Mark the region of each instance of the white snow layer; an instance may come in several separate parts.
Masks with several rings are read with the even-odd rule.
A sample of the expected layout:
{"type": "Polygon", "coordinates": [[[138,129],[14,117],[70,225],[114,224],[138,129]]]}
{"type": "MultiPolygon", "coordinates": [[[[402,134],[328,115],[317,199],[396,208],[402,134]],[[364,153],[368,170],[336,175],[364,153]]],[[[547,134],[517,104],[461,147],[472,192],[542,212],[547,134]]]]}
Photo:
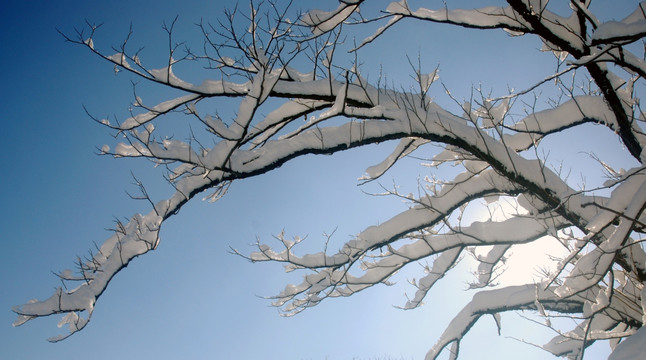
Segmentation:
{"type": "Polygon", "coordinates": [[[620,343],[616,347],[607,360],[632,360],[643,359],[646,355],[646,327],[642,327],[633,335],[625,339],[620,343]]]}

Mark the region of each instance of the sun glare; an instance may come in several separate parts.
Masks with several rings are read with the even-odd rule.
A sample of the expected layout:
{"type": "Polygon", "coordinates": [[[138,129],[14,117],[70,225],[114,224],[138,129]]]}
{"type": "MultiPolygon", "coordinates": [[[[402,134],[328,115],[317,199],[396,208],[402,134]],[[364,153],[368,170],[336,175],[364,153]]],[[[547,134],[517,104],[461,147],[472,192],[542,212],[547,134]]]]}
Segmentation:
{"type": "MultiPolygon", "coordinates": [[[[560,259],[564,258],[569,252],[554,234],[545,236],[525,244],[514,245],[505,253],[504,258],[494,270],[494,284],[502,286],[529,284],[539,282],[555,270],[560,259]]],[[[527,214],[526,210],[519,205],[517,199],[512,197],[501,197],[496,199],[492,198],[490,203],[471,203],[468,207],[463,218],[469,223],[477,221],[503,221],[515,215],[527,214]]],[[[485,255],[492,247],[482,247],[477,249],[475,255],[485,255]]]]}

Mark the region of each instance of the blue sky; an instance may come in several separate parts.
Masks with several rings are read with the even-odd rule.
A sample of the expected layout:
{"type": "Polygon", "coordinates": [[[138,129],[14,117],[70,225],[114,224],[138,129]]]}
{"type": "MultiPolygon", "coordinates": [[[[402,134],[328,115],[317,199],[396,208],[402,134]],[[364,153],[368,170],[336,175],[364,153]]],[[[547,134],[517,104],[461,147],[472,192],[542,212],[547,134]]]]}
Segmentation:
{"type": "MultiPolygon", "coordinates": [[[[131,171],[150,186],[151,196],[161,199],[171,191],[149,163],[96,156],[97,146],[116,143],[105,129],[89,119],[82,105],[98,116],[123,116],[132,100],[131,78],[122,73],[115,75],[110,65],[80,47],[65,43],[55,29],[70,33],[86,21],[104,23],[97,49],[119,44],[132,22],[135,34],[134,43],[144,43],[150,56],[163,49],[165,38],[160,24],[179,15],[178,34],[200,35],[193,24],[201,18],[214,20],[222,11],[224,1],[111,1],[7,1],[0,5],[2,88],[0,106],[0,167],[4,172],[0,193],[3,203],[0,219],[0,262],[2,295],[0,299],[0,342],[6,359],[106,359],[123,358],[162,359],[189,358],[332,359],[421,358],[470,296],[463,291],[469,273],[459,267],[430,294],[425,307],[408,313],[392,307],[405,303],[406,274],[399,275],[396,287],[377,287],[352,297],[328,301],[293,318],[283,318],[260,296],[276,294],[295,275],[283,273],[280,265],[252,264],[227,252],[229,245],[248,252],[257,236],[266,243],[284,228],[291,235],[307,235],[313,249],[322,233],[336,230],[335,241],[347,241],[351,235],[404,209],[399,200],[367,196],[355,183],[366,167],[381,161],[391,147],[371,147],[343,154],[298,159],[269,174],[232,185],[229,194],[215,204],[195,200],[163,226],[159,250],[137,259],[115,278],[97,304],[92,320],[85,330],[58,344],[49,344],[44,339],[57,334],[58,317],[36,320],[14,329],[12,307],[35,297],[47,298],[59,283],[52,272],[72,267],[76,256],[82,256],[108,236],[114,219],[149,211],[146,203],[130,200],[124,191],[133,191],[131,171]]],[[[442,81],[460,96],[466,96],[474,83],[503,92],[508,84],[520,88],[538,80],[527,69],[544,76],[554,67],[551,55],[538,53],[539,43],[510,38],[502,32],[476,32],[447,27],[406,27],[397,28],[363,52],[365,67],[376,78],[379,63],[394,82],[409,81],[410,70],[404,52],[415,59],[420,52],[426,71],[440,65],[442,81]],[[490,51],[501,40],[502,46],[490,51]]],[[[462,354],[466,359],[487,349],[492,358],[515,358],[521,351],[528,358],[544,359],[547,353],[496,335],[492,319],[482,319],[463,343],[462,354]]],[[[426,170],[410,160],[394,168],[385,185],[393,178],[404,187],[413,187],[426,170]]],[[[522,328],[529,337],[537,328],[515,321],[512,314],[503,325],[503,334],[515,336],[522,328]]],[[[611,10],[621,15],[633,10],[635,1],[617,1],[611,10]]],[[[583,169],[585,156],[566,159],[583,169]]],[[[615,144],[618,164],[623,162],[620,145],[615,144]]],[[[439,99],[443,90],[435,88],[439,99]]],[[[602,359],[606,345],[598,353],[602,359]]]]}

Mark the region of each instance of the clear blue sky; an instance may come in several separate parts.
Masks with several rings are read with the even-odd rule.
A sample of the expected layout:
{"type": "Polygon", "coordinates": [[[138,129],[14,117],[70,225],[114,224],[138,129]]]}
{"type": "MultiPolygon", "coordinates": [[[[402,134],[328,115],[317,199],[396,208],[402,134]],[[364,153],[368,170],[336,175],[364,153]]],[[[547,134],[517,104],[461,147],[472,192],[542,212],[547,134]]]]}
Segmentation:
{"type": "MultiPolygon", "coordinates": [[[[147,203],[131,201],[124,191],[134,191],[130,171],[150,185],[151,195],[160,200],[170,192],[149,163],[96,156],[96,147],[115,143],[105,129],[88,119],[82,104],[99,117],[124,115],[132,101],[131,78],[121,73],[115,76],[111,66],[82,48],[64,42],[55,29],[70,33],[87,20],[104,24],[97,49],[119,44],[132,22],[135,33],[134,43],[145,44],[149,55],[161,49],[165,40],[161,24],[179,15],[179,34],[200,35],[193,24],[201,18],[214,21],[222,12],[225,1],[87,1],[6,1],[0,5],[0,65],[2,70],[0,112],[0,167],[3,171],[0,189],[2,204],[0,219],[0,288],[0,351],[5,359],[178,359],[328,359],[421,358],[470,296],[462,291],[469,274],[458,268],[435,289],[421,309],[405,312],[392,307],[405,303],[406,273],[397,277],[399,285],[389,288],[380,286],[347,299],[333,299],[292,318],[281,318],[262,296],[275,294],[295,276],[283,273],[281,266],[249,263],[227,252],[229,245],[248,252],[257,236],[266,243],[284,228],[288,234],[308,235],[314,249],[321,234],[338,228],[334,238],[339,242],[405,208],[398,200],[366,196],[355,183],[367,167],[380,161],[390,149],[372,147],[331,157],[310,157],[296,160],[269,174],[233,185],[228,195],[213,205],[197,199],[163,227],[160,249],[136,260],[112,281],[85,330],[58,344],[49,344],[44,339],[57,334],[59,317],[36,320],[14,329],[12,307],[33,298],[47,298],[59,283],[51,272],[73,267],[76,256],[82,256],[108,236],[114,219],[148,211],[147,203]]],[[[393,82],[409,81],[410,72],[404,52],[414,59],[421,53],[427,71],[440,64],[442,80],[457,94],[466,94],[474,83],[503,92],[508,84],[520,89],[552,70],[551,54],[539,54],[540,43],[511,39],[502,32],[476,32],[447,27],[421,27],[401,26],[364,51],[365,69],[375,79],[379,62],[393,82]],[[535,75],[527,72],[539,61],[543,63],[535,75]],[[491,51],[497,40],[503,45],[491,51]]],[[[461,352],[466,359],[486,351],[491,358],[545,358],[546,353],[496,335],[493,320],[484,318],[463,342],[461,352]]],[[[403,187],[415,187],[417,176],[426,170],[409,161],[394,169],[384,185],[394,176],[403,187]]],[[[503,325],[503,335],[517,336],[521,328],[529,339],[535,328],[513,320],[513,314],[503,325]]],[[[635,1],[616,1],[611,10],[620,16],[635,8],[635,1]]],[[[437,86],[438,99],[443,91],[437,86]]]]}

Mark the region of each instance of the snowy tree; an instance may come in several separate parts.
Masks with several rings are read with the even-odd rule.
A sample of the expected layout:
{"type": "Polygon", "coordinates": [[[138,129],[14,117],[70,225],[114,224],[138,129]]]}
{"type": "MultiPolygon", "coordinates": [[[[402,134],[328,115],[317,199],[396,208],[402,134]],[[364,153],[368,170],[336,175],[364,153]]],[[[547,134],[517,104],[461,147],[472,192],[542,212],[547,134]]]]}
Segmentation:
{"type": "Polygon", "coordinates": [[[253,252],[232,251],[254,262],[281,262],[287,270],[305,272],[301,283],[286,286],[272,302],[289,316],[331,297],[347,297],[378,284],[387,284],[393,275],[408,265],[426,261],[421,279],[411,281],[416,291],[402,307],[413,310],[434,294],[431,287],[466,257],[475,261],[474,299],[458,313],[425,357],[432,360],[445,351],[457,358],[462,338],[483,315],[491,315],[498,321],[502,312],[522,310],[535,312],[549,328],[554,317],[575,318],[574,328],[563,330],[542,348],[556,356],[583,357],[585,349],[597,340],[609,340],[613,347],[638,331],[645,321],[644,286],[646,279],[646,254],[641,243],[645,229],[646,186],[644,117],[637,94],[646,74],[642,43],[646,33],[646,2],[638,4],[621,21],[600,21],[588,0],[571,0],[567,9],[543,0],[507,0],[506,4],[475,9],[417,8],[402,0],[380,8],[376,1],[344,0],[333,10],[313,10],[296,14],[291,8],[272,3],[227,11],[223,23],[198,25],[204,41],[200,51],[175,42],[172,22],[165,25],[170,51],[163,68],[148,67],[145,52],[132,47],[130,34],[113,52],[96,40],[101,27],[91,25],[66,38],[109,62],[114,69],[182,94],[151,106],[135,94],[132,116],[118,121],[93,118],[120,136],[122,142],[100,148],[104,155],[145,158],[167,170],[167,180],[174,188],[174,196],[155,203],[141,185],[141,197],[150,201],[151,210],[120,224],[88,260],[79,260],[77,272],[62,271],[58,276],[77,287],[58,288],[50,298],[16,307],[16,326],[38,317],[64,313],[61,325],[69,325],[69,332],[49,340],[59,341],[87,326],[97,301],[115,275],[136,257],[157,249],[161,225],[195,197],[207,191],[206,200],[215,201],[226,194],[229,184],[276,169],[292,159],[311,154],[330,154],[371,144],[398,142],[391,155],[366,170],[359,183],[375,182],[402,159],[440,146],[428,163],[431,175],[421,180],[418,194],[402,194],[395,188],[387,188],[387,194],[407,200],[409,206],[399,214],[365,230],[335,250],[328,249],[326,238],[319,253],[299,255],[301,239],[278,235],[278,248],[259,242],[253,252]],[[380,72],[361,69],[360,52],[398,24],[407,21],[431,22],[481,31],[505,31],[512,37],[533,37],[542,41],[543,51],[555,53],[558,65],[553,73],[527,75],[536,78],[533,86],[494,97],[476,88],[469,99],[457,99],[440,82],[438,68],[423,69],[423,60],[409,62],[416,86],[392,84],[380,72]],[[623,170],[597,154],[599,185],[576,188],[563,173],[547,165],[540,144],[566,130],[581,128],[591,123],[617,135],[635,166],[623,170]],[[539,281],[529,279],[525,285],[496,284],[502,265],[516,247],[548,237],[557,241],[566,253],[539,281]],[[177,112],[203,125],[186,140],[173,138],[159,121],[177,112]],[[467,210],[482,203],[504,210],[506,216],[469,222],[467,210]],[[240,99],[235,116],[220,116],[212,102],[221,98],[240,99]],[[207,77],[198,83],[181,76],[184,68],[192,66],[206,69],[207,77]],[[369,35],[349,46],[353,32],[369,29],[369,35]],[[536,100],[540,91],[556,93],[544,106],[536,100]],[[444,106],[432,99],[441,92],[454,103],[444,106]],[[353,65],[345,66],[349,54],[353,65]]]}

